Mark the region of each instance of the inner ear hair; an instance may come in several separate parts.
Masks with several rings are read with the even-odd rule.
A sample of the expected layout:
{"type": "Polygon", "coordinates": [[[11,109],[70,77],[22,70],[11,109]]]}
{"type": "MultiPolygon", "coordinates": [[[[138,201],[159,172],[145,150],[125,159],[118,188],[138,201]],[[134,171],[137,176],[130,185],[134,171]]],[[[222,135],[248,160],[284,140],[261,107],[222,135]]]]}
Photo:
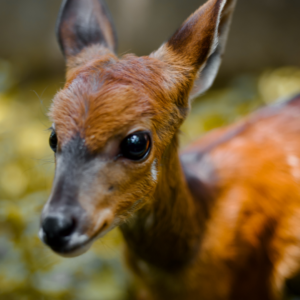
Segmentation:
{"type": "Polygon", "coordinates": [[[236,2],[236,0],[210,0],[198,9],[195,13],[190,16],[171,38],[168,42],[163,45],[158,51],[151,55],[163,61],[169,66],[169,76],[173,77],[171,73],[176,75],[173,81],[177,82],[177,86],[190,87],[190,99],[206,91],[212,84],[216,76],[220,66],[225,47],[232,16],[236,2]],[[177,75],[181,72],[182,76],[177,75]]]}
{"type": "Polygon", "coordinates": [[[59,44],[64,55],[67,59],[80,53],[84,49],[92,45],[100,45],[115,53],[117,50],[117,38],[112,19],[104,0],[64,0],[61,7],[57,22],[56,31],[59,44]]]}

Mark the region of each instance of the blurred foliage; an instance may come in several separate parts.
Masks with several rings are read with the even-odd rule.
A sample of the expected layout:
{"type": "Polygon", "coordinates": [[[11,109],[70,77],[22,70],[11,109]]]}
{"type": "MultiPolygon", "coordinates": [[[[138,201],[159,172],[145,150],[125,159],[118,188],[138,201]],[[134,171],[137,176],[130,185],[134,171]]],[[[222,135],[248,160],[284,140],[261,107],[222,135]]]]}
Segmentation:
{"type": "Polygon", "coordinates": [[[283,100],[300,92],[300,69],[295,67],[284,67],[273,70],[267,70],[258,76],[252,75],[242,75],[234,79],[224,88],[216,89],[212,89],[205,94],[194,101],[190,115],[182,127],[182,144],[184,145],[192,141],[199,136],[212,129],[232,123],[242,117],[264,105],[270,104],[273,102],[283,100]]]}
{"type": "MultiPolygon", "coordinates": [[[[15,82],[12,69],[8,61],[0,61],[0,230],[0,299],[11,300],[108,300],[129,299],[129,274],[124,271],[121,255],[122,241],[119,231],[115,230],[96,243],[88,253],[78,258],[62,259],[54,254],[40,242],[37,236],[40,212],[49,195],[54,171],[53,155],[48,145],[49,133],[47,129],[51,125],[47,119],[46,115],[51,99],[57,90],[62,86],[63,78],[39,79],[24,83],[15,82]]],[[[265,71],[261,76],[239,76],[223,89],[214,89],[195,101],[190,116],[182,127],[182,144],[184,145],[209,130],[232,122],[265,104],[300,91],[300,69],[292,68],[265,71]]]]}

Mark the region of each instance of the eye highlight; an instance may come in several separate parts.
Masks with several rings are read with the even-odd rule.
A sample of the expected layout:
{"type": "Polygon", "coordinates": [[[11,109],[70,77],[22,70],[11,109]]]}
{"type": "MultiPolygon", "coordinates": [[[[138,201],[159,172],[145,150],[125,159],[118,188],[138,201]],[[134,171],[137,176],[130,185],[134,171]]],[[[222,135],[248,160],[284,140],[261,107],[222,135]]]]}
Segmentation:
{"type": "Polygon", "coordinates": [[[57,151],[57,146],[58,142],[56,132],[53,130],[50,135],[49,140],[49,144],[51,149],[55,152],[57,151]]]}
{"type": "Polygon", "coordinates": [[[138,161],[144,159],[149,154],[151,146],[151,139],[149,133],[145,132],[136,132],[126,137],[122,142],[120,146],[121,151],[121,155],[124,157],[134,161],[138,161]]]}

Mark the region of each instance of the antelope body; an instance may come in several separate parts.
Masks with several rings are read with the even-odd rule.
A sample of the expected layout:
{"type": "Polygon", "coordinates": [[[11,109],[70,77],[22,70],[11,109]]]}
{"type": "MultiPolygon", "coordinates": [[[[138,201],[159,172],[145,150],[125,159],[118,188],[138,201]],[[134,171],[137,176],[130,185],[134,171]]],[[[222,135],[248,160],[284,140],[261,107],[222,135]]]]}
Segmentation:
{"type": "Polygon", "coordinates": [[[235,0],[210,0],[196,11],[161,48],[147,57],[125,56],[120,59],[116,56],[116,38],[110,17],[102,0],[65,0],[62,6],[57,27],[59,41],[67,62],[66,86],[55,96],[50,112],[53,123],[50,145],[56,154],[56,170],[52,193],[42,212],[40,238],[57,253],[64,256],[74,256],[85,252],[94,241],[119,225],[126,241],[126,260],[142,286],[139,297],[149,300],[184,299],[189,300],[246,299],[282,299],[286,281],[298,275],[300,260],[300,148],[300,96],[283,104],[266,108],[235,125],[214,131],[190,146],[179,157],[178,148],[178,131],[189,110],[191,99],[209,88],[216,76],[224,49],[235,0]]]}

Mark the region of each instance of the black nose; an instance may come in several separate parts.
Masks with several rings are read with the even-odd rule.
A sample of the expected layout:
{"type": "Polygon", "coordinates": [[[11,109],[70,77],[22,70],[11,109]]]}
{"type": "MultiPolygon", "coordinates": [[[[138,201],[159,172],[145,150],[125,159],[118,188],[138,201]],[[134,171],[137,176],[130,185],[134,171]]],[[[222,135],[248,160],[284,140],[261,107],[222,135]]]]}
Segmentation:
{"type": "Polygon", "coordinates": [[[74,219],[70,216],[65,216],[59,215],[57,216],[52,216],[46,217],[42,224],[42,226],[44,233],[44,239],[45,243],[55,250],[59,250],[60,248],[64,247],[67,242],[68,242],[70,235],[74,232],[76,227],[76,223],[74,219]]]}

